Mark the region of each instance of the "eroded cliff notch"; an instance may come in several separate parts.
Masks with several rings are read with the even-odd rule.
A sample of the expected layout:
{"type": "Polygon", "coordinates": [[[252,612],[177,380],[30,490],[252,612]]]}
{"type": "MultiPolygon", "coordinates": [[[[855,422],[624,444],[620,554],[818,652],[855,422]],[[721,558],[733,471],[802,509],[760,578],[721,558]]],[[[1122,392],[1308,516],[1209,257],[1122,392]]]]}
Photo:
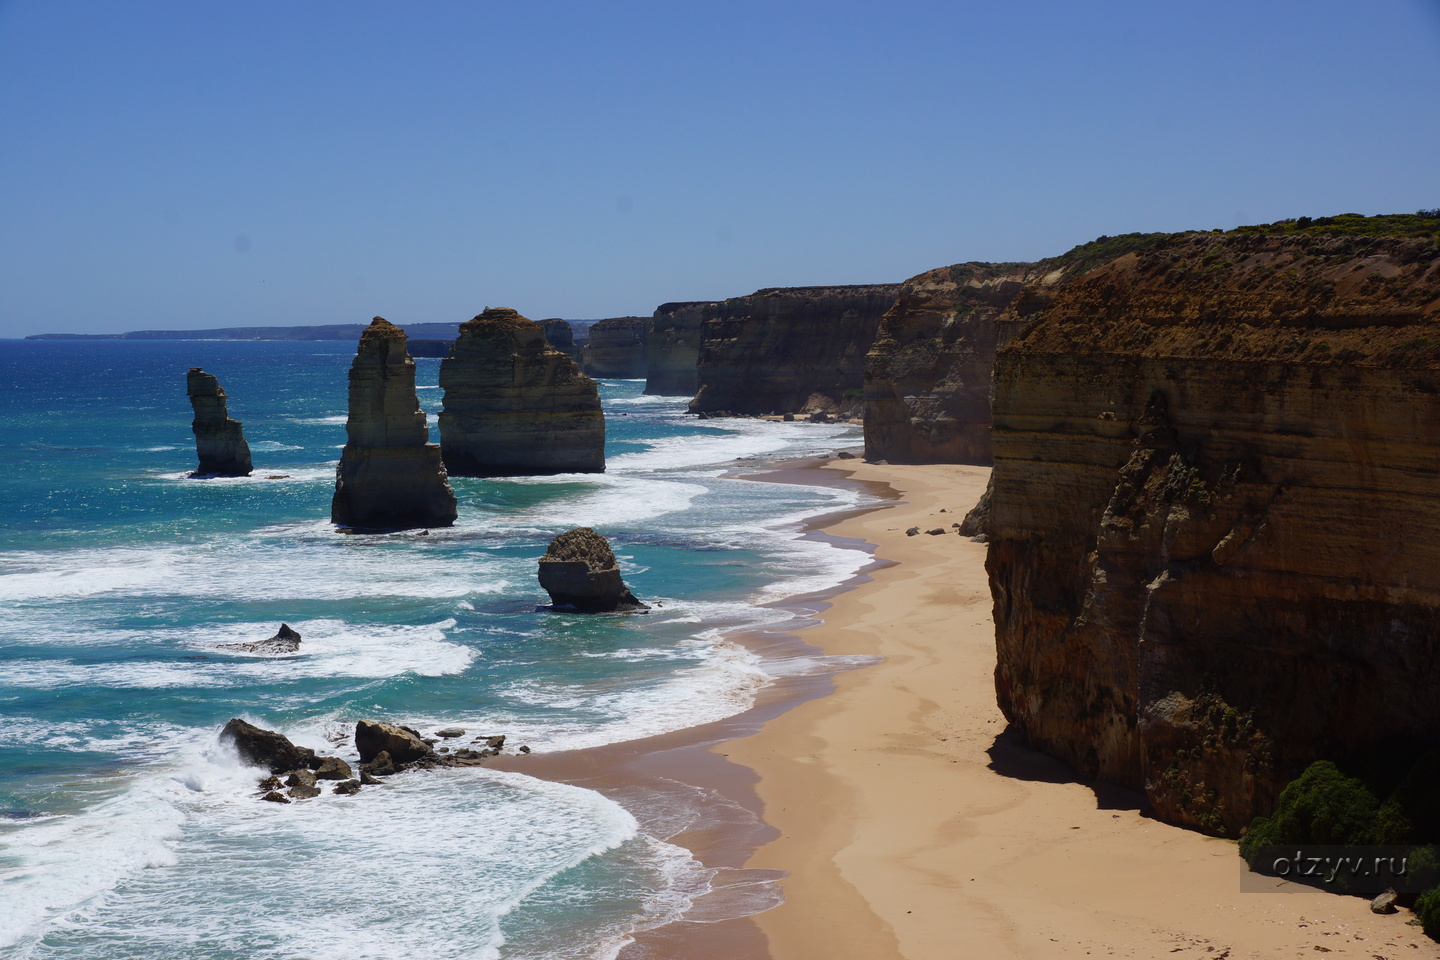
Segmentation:
{"type": "Polygon", "coordinates": [[[1143,789],[1163,819],[1233,836],[1257,814],[1269,814],[1280,789],[1314,759],[1342,757],[1388,739],[1440,740],[1440,514],[1440,248],[1433,239],[1193,234],[1166,238],[1113,260],[1070,283],[998,353],[994,382],[994,467],[987,564],[995,606],[998,699],[1006,716],[1032,743],[1070,762],[1084,774],[1143,789]]]}
{"type": "Polygon", "coordinates": [[[604,471],[605,426],[597,385],[575,362],[549,344],[543,327],[509,308],[490,308],[461,326],[453,355],[442,362],[439,382],[445,393],[439,420],[442,456],[449,471],[458,476],[536,475],[604,471]]]}
{"type": "Polygon", "coordinates": [[[405,331],[377,316],[362,335],[349,374],[349,404],[346,442],[338,468],[332,504],[332,522],[346,528],[381,530],[451,526],[457,517],[457,504],[437,445],[430,443],[425,413],[420,409],[415,388],[415,364],[408,352],[405,331]]]}
{"type": "Polygon", "coordinates": [[[243,434],[242,423],[229,417],[227,409],[227,395],[214,375],[205,372],[197,366],[187,372],[187,392],[193,411],[192,429],[195,436],[199,464],[192,477],[229,476],[249,476],[252,471],[251,453],[243,434]]]}

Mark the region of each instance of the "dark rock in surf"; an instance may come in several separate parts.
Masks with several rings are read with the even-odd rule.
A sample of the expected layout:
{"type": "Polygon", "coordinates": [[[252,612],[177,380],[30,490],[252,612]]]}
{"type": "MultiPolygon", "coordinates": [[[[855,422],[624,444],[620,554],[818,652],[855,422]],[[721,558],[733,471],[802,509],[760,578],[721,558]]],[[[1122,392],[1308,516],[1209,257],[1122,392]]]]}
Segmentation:
{"type": "Polygon", "coordinates": [[[314,751],[294,744],[281,734],[263,729],[238,718],[233,718],[225,725],[220,734],[220,741],[232,744],[240,758],[248,764],[265,767],[276,774],[308,767],[315,758],[314,751]]]}
{"type": "Polygon", "coordinates": [[[319,779],[330,780],[347,780],[353,778],[353,773],[348,763],[343,759],[336,757],[325,757],[314,771],[314,776],[319,779]]]}
{"type": "Polygon", "coordinates": [[[242,423],[228,416],[226,394],[215,376],[196,367],[189,370],[187,376],[187,391],[194,414],[192,429],[195,436],[199,464],[191,477],[230,476],[249,476],[252,470],[251,454],[243,434],[242,423]]]}
{"type": "Polygon", "coordinates": [[[301,641],[301,635],[283,622],[276,634],[268,640],[248,643],[220,644],[221,648],[272,655],[288,654],[297,652],[301,641]]]}
{"type": "Polygon", "coordinates": [[[590,528],[581,527],[565,532],[552,540],[546,554],[539,561],[539,582],[550,596],[554,607],[571,609],[583,613],[649,610],[648,606],[635,599],[623,582],[614,553],[605,538],[590,528]]]}
{"type": "Polygon", "coordinates": [[[362,784],[361,780],[355,779],[347,779],[335,785],[332,792],[338,795],[354,795],[360,791],[362,784]]]}
{"type": "Polygon", "coordinates": [[[414,762],[433,755],[432,749],[414,729],[382,722],[359,720],[356,725],[355,742],[362,764],[378,760],[382,753],[387,754],[393,764],[404,764],[414,762]]]}

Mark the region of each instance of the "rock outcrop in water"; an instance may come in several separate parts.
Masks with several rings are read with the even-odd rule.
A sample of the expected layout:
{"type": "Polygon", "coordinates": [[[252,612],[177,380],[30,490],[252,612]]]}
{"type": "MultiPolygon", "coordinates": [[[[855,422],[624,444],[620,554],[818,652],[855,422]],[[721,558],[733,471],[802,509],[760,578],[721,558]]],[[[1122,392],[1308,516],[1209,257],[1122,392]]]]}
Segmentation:
{"type": "Polygon", "coordinates": [[[343,527],[358,529],[399,529],[452,526],[457,514],[456,499],[437,445],[430,443],[425,415],[419,406],[415,388],[415,363],[408,353],[404,330],[377,316],[362,336],[349,373],[349,405],[346,443],[337,471],[336,487],[332,502],[332,522],[343,527]]]}
{"type": "Polygon", "coordinates": [[[616,558],[607,540],[590,528],[575,528],[554,538],[539,563],[539,582],[550,596],[554,606],[568,608],[584,613],[645,610],[649,607],[635,599],[623,582],[616,558]]]}
{"type": "Polygon", "coordinates": [[[1093,776],[1144,790],[1162,819],[1233,836],[1257,814],[1270,814],[1279,790],[1313,759],[1343,757],[1392,738],[1434,742],[1440,734],[1440,515],[1440,244],[1430,238],[1240,235],[1187,234],[1155,242],[1074,280],[999,352],[994,381],[994,453],[988,561],[997,635],[996,688],[1005,717],[1034,744],[1093,776]]]}
{"type": "Polygon", "coordinates": [[[199,465],[191,475],[197,477],[220,476],[249,476],[252,470],[251,454],[243,433],[241,422],[230,418],[227,409],[227,395],[214,375],[206,373],[199,367],[193,367],[187,372],[187,391],[193,410],[192,430],[195,436],[199,465]]]}
{"type": "Polygon", "coordinates": [[[532,475],[604,471],[605,424],[596,384],[570,359],[548,344],[543,328],[510,308],[491,308],[461,326],[453,356],[442,363],[439,382],[445,393],[439,420],[442,456],[451,473],[461,476],[532,475]]]}
{"type": "Polygon", "coordinates": [[[899,291],[899,284],[763,289],[751,295],[699,307],[703,314],[697,365],[698,392],[688,408],[695,413],[777,414],[816,412],[833,413],[859,411],[865,359],[881,319],[899,291]]]}
{"type": "Polygon", "coordinates": [[[719,309],[719,302],[668,302],[657,308],[652,318],[647,345],[647,382],[644,393],[651,395],[693,397],[699,388],[698,365],[702,326],[706,316],[719,309]]]}
{"type": "Polygon", "coordinates": [[[597,379],[642,379],[646,377],[647,363],[647,343],[651,319],[642,317],[624,317],[601,320],[590,327],[583,349],[583,369],[586,374],[597,379]]]}
{"type": "Polygon", "coordinates": [[[268,655],[284,655],[298,652],[302,639],[301,635],[287,624],[282,623],[274,636],[262,641],[221,644],[221,648],[268,655]]]}
{"type": "Polygon", "coordinates": [[[882,320],[865,362],[865,456],[895,463],[960,463],[986,465],[992,462],[990,433],[992,373],[997,350],[1070,280],[1154,237],[1135,234],[1080,245],[1062,256],[1031,263],[964,263],[932,270],[906,281],[882,320]]]}

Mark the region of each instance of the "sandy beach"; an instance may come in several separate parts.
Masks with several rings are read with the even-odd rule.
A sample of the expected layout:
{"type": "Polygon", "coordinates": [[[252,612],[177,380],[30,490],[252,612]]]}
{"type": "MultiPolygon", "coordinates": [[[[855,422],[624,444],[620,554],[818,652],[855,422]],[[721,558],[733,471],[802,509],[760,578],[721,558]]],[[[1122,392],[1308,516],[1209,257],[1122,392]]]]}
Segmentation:
{"type": "Polygon", "coordinates": [[[802,638],[829,654],[882,656],[883,663],[836,676],[836,691],[768,719],[758,732],[711,748],[759,775],[754,787],[765,823],[780,834],[757,849],[747,867],[785,871],[783,904],[754,918],[775,960],[991,957],[1348,957],[1440,957],[1440,946],[1408,923],[1409,912],[1377,917],[1365,901],[1287,885],[1287,893],[1241,893],[1241,863],[1233,844],[1147,819],[1137,793],[1077,781],[1064,766],[1013,742],[995,702],[993,633],[983,547],[951,530],[984,490],[988,469],[954,465],[886,466],[841,459],[821,468],[892,487],[902,502],[841,521],[826,532],[873,542],[878,565],[867,582],[837,596],[802,638]],[[947,529],[943,536],[905,536],[912,526],[947,529]]]}

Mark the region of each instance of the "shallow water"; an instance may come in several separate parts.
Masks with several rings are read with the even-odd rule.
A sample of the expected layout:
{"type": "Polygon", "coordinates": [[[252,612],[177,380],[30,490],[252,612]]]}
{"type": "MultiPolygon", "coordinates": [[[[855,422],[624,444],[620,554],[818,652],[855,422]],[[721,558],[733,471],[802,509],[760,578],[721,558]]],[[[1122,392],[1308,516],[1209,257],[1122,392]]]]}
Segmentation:
{"type": "MultiPolygon", "coordinates": [[[[237,715],[353,761],[349,745],[330,746],[361,717],[498,734],[541,751],[600,745],[683,728],[742,712],[772,675],[794,666],[769,664],[728,638],[741,628],[780,623],[792,615],[767,603],[840,584],[868,561],[862,552],[797,537],[804,518],[862,503],[856,491],[729,479],[725,471],[854,444],[855,426],[686,419],[683,399],[642,397],[640,381],[602,382],[608,420],[607,474],[492,480],[454,478],[461,516],[453,529],[368,536],[337,535],[327,520],[335,466],[343,440],[348,343],[0,341],[0,496],[8,523],[0,534],[0,951],[15,957],[418,957],[590,958],[613,955],[631,933],[681,915],[712,878],[687,852],[663,841],[654,810],[632,809],[589,790],[483,768],[401,775],[382,788],[281,806],[255,799],[254,776],[215,742],[220,724],[237,715]],[[610,537],[634,593],[656,606],[646,615],[587,617],[541,611],[534,562],[557,532],[589,525],[610,537]],[[193,365],[218,375],[246,432],[257,468],[250,479],[196,480],[183,374],[193,365]],[[223,649],[224,644],[270,637],[284,620],[305,637],[298,654],[270,658],[223,649]]],[[[441,401],[437,359],[417,359],[420,402],[433,419],[441,401]]]]}

